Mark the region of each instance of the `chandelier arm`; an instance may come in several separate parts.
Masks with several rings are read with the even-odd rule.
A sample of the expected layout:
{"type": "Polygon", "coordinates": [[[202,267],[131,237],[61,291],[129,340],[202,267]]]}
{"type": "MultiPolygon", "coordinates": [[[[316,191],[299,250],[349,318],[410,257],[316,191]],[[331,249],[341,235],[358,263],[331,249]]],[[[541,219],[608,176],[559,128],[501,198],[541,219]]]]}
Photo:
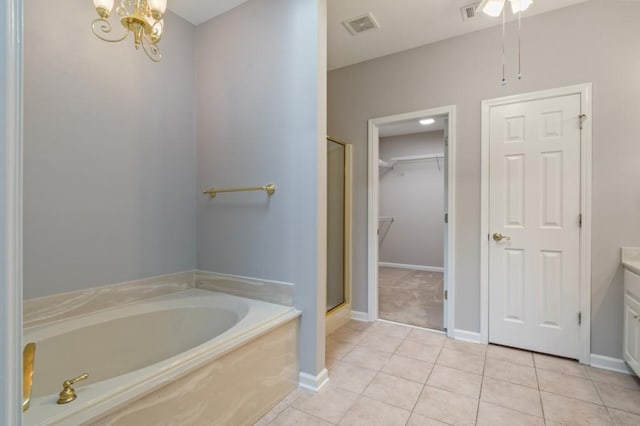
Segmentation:
{"type": "Polygon", "coordinates": [[[121,38],[113,39],[107,38],[103,35],[106,35],[110,34],[112,30],[111,24],[105,19],[101,18],[96,18],[92,23],[92,30],[94,34],[100,39],[107,42],[119,42],[128,37],[129,31],[125,31],[121,38]]]}
{"type": "Polygon", "coordinates": [[[154,43],[150,42],[145,35],[141,40],[141,44],[143,49],[145,53],[152,61],[156,62],[160,62],[162,58],[162,54],[160,48],[154,43]]]}

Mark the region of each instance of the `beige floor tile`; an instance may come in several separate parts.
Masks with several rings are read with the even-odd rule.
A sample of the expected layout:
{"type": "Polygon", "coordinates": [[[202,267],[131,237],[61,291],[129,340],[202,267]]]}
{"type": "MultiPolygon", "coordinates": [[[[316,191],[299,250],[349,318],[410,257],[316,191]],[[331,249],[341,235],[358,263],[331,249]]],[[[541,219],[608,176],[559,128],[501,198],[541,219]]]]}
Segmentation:
{"type": "Polygon", "coordinates": [[[447,426],[448,424],[439,421],[422,415],[414,412],[411,415],[408,422],[407,421],[407,426],[447,426]]]}
{"type": "Polygon", "coordinates": [[[504,407],[512,409],[528,414],[540,417],[543,417],[542,408],[540,403],[539,390],[498,380],[487,377],[483,380],[481,395],[481,400],[487,402],[504,407]]]}
{"type": "Polygon", "coordinates": [[[445,348],[470,353],[475,355],[484,357],[485,353],[486,353],[487,345],[479,344],[480,343],[467,342],[450,338],[445,341],[445,348]]]}
{"type": "Polygon", "coordinates": [[[433,369],[427,383],[430,386],[478,399],[480,395],[480,391],[482,383],[482,376],[443,366],[437,364],[433,369]]]}
{"type": "Polygon", "coordinates": [[[350,320],[350,321],[346,323],[343,327],[344,328],[349,328],[358,331],[363,331],[367,329],[371,326],[372,323],[365,321],[350,320]]]}
{"type": "Polygon", "coordinates": [[[422,389],[422,384],[383,373],[379,373],[364,391],[363,395],[376,400],[385,402],[392,405],[408,410],[412,410],[422,389]]]}
{"type": "Polygon", "coordinates": [[[426,385],[413,412],[453,425],[471,425],[475,424],[478,403],[477,399],[435,388],[426,385]]]}
{"type": "Polygon", "coordinates": [[[392,355],[391,353],[379,351],[367,348],[357,347],[341,360],[364,368],[368,368],[377,371],[381,370],[392,355]]]}
{"type": "Polygon", "coordinates": [[[536,371],[533,367],[529,367],[498,359],[487,357],[485,366],[484,375],[493,378],[537,389],[538,387],[538,382],[536,376],[536,371]]]}
{"type": "Polygon", "coordinates": [[[507,408],[481,401],[479,407],[477,425],[482,426],[511,426],[515,425],[522,426],[543,426],[546,424],[542,418],[523,413],[507,408]]]}
{"type": "Polygon", "coordinates": [[[542,370],[538,370],[537,374],[540,390],[557,394],[593,403],[602,405],[602,401],[591,380],[587,379],[583,379],[575,376],[570,376],[552,371],[542,370]]]}
{"type": "Polygon", "coordinates": [[[289,407],[280,414],[271,424],[274,426],[298,426],[302,425],[309,426],[324,426],[333,424],[303,412],[291,407],[289,407]]]}
{"type": "Polygon", "coordinates": [[[386,364],[382,370],[382,372],[405,379],[410,380],[424,384],[426,381],[433,367],[433,364],[428,362],[418,360],[394,354],[386,364]]]}
{"type": "Polygon", "coordinates": [[[306,413],[333,423],[338,423],[355,402],[359,395],[334,386],[330,383],[325,386],[317,393],[307,393],[300,395],[296,401],[291,406],[306,413]]]}
{"type": "Polygon", "coordinates": [[[393,337],[404,338],[411,332],[412,328],[403,325],[395,324],[390,323],[382,321],[378,321],[373,323],[369,330],[373,332],[378,332],[388,336],[393,337]]]}
{"type": "Polygon", "coordinates": [[[445,346],[442,350],[437,360],[436,364],[442,365],[468,372],[476,374],[483,374],[484,364],[485,359],[484,356],[479,356],[470,352],[463,352],[456,350],[449,349],[445,346]]]}
{"type": "Polygon", "coordinates": [[[606,406],[624,411],[630,412],[636,414],[640,414],[640,390],[631,389],[615,385],[603,383],[596,383],[596,387],[606,406]]]}
{"type": "Polygon", "coordinates": [[[511,362],[512,363],[522,365],[529,367],[534,367],[533,356],[531,352],[503,346],[493,345],[489,345],[487,349],[487,358],[497,359],[511,362]]]}
{"type": "Polygon", "coordinates": [[[541,394],[542,403],[544,408],[545,419],[559,423],[577,425],[608,425],[613,423],[605,407],[571,398],[542,391],[541,394]]]}
{"type": "Polygon", "coordinates": [[[395,337],[383,334],[381,331],[373,330],[373,327],[365,334],[358,344],[359,347],[364,347],[386,352],[394,352],[398,347],[404,338],[402,337],[395,337]]]}
{"type": "Polygon", "coordinates": [[[349,391],[361,394],[371,382],[377,373],[375,370],[364,368],[345,362],[338,361],[329,371],[329,376],[331,384],[349,391]]]}
{"type": "Polygon", "coordinates": [[[400,345],[396,351],[396,354],[407,357],[431,363],[435,363],[441,350],[441,346],[427,345],[408,340],[404,340],[400,345]]]}
{"type": "Polygon", "coordinates": [[[609,409],[609,412],[615,424],[619,426],[636,426],[640,425],[640,415],[638,415],[618,410],[614,409],[609,409]]]}
{"type": "Polygon", "coordinates": [[[330,354],[325,354],[325,366],[327,369],[331,369],[335,364],[335,363],[339,361],[339,359],[334,356],[328,355],[330,354]]]}
{"type": "Polygon", "coordinates": [[[592,367],[585,367],[588,376],[595,382],[611,384],[632,389],[640,389],[640,378],[634,375],[625,374],[592,367]]]}
{"type": "Polygon", "coordinates": [[[428,345],[442,346],[447,339],[446,335],[442,333],[438,333],[433,331],[421,329],[412,329],[407,338],[409,340],[428,345]]]}
{"type": "Polygon", "coordinates": [[[283,402],[288,405],[291,405],[297,398],[303,394],[307,393],[311,393],[311,392],[300,387],[299,387],[289,393],[282,401],[283,402]]]}
{"type": "Polygon", "coordinates": [[[269,424],[274,421],[276,417],[290,406],[283,400],[277,404],[257,422],[253,426],[265,426],[269,424]]]}
{"type": "Polygon", "coordinates": [[[385,403],[361,396],[349,410],[339,424],[347,426],[404,426],[410,415],[410,411],[399,408],[385,403]]]}
{"type": "Polygon", "coordinates": [[[355,348],[355,344],[335,340],[329,337],[326,341],[326,356],[331,357],[337,359],[342,359],[350,352],[355,348]]]}
{"type": "Polygon", "coordinates": [[[587,378],[585,367],[581,365],[576,361],[542,354],[535,353],[534,356],[535,367],[538,369],[554,371],[564,374],[585,378],[587,378]]]}
{"type": "Polygon", "coordinates": [[[367,330],[356,330],[346,327],[339,328],[329,335],[329,338],[338,341],[356,344],[360,342],[363,338],[367,332],[367,330]]]}

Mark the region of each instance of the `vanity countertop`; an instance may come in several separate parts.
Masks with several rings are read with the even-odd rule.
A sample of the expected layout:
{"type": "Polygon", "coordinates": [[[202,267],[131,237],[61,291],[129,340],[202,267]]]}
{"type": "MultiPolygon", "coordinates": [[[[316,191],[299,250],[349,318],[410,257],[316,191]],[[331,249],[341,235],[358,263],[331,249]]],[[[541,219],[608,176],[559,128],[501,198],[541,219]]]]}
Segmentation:
{"type": "Polygon", "coordinates": [[[640,247],[622,247],[622,264],[628,269],[637,274],[640,274],[640,247]]]}

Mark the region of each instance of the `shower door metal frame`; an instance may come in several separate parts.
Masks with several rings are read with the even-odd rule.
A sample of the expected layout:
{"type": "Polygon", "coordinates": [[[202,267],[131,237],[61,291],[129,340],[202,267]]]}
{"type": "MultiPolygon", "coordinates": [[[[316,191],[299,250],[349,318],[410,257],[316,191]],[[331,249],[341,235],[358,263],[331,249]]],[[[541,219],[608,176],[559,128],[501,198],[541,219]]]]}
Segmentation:
{"type": "Polygon", "coordinates": [[[379,127],[401,121],[412,120],[417,120],[426,116],[447,116],[448,122],[447,132],[449,137],[445,148],[447,171],[446,203],[447,209],[445,213],[447,230],[445,244],[445,271],[444,288],[445,292],[443,325],[449,337],[468,338],[463,331],[456,333],[455,324],[455,234],[456,212],[455,206],[456,186],[455,174],[456,142],[456,105],[442,107],[377,118],[368,120],[368,271],[368,300],[366,317],[367,321],[376,321],[379,315],[378,294],[378,267],[379,253],[377,236],[379,204],[379,127]]]}
{"type": "MultiPolygon", "coordinates": [[[[343,141],[327,135],[327,140],[338,144],[344,146],[344,177],[344,228],[343,243],[344,265],[343,281],[344,283],[344,302],[327,311],[327,323],[333,322],[332,317],[344,316],[347,320],[351,318],[352,302],[352,170],[353,166],[352,155],[352,144],[343,141]]],[[[339,326],[340,320],[337,324],[328,324],[326,328],[326,334],[339,326]]]]}

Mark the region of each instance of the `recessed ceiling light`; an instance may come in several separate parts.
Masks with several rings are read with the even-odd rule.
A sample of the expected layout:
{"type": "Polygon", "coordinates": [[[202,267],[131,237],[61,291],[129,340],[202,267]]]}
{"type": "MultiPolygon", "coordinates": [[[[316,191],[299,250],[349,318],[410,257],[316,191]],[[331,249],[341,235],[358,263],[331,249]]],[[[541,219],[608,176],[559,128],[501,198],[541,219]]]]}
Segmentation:
{"type": "Polygon", "coordinates": [[[418,122],[422,125],[430,125],[434,123],[435,123],[435,119],[431,118],[426,118],[428,119],[423,119],[418,122]]]}

